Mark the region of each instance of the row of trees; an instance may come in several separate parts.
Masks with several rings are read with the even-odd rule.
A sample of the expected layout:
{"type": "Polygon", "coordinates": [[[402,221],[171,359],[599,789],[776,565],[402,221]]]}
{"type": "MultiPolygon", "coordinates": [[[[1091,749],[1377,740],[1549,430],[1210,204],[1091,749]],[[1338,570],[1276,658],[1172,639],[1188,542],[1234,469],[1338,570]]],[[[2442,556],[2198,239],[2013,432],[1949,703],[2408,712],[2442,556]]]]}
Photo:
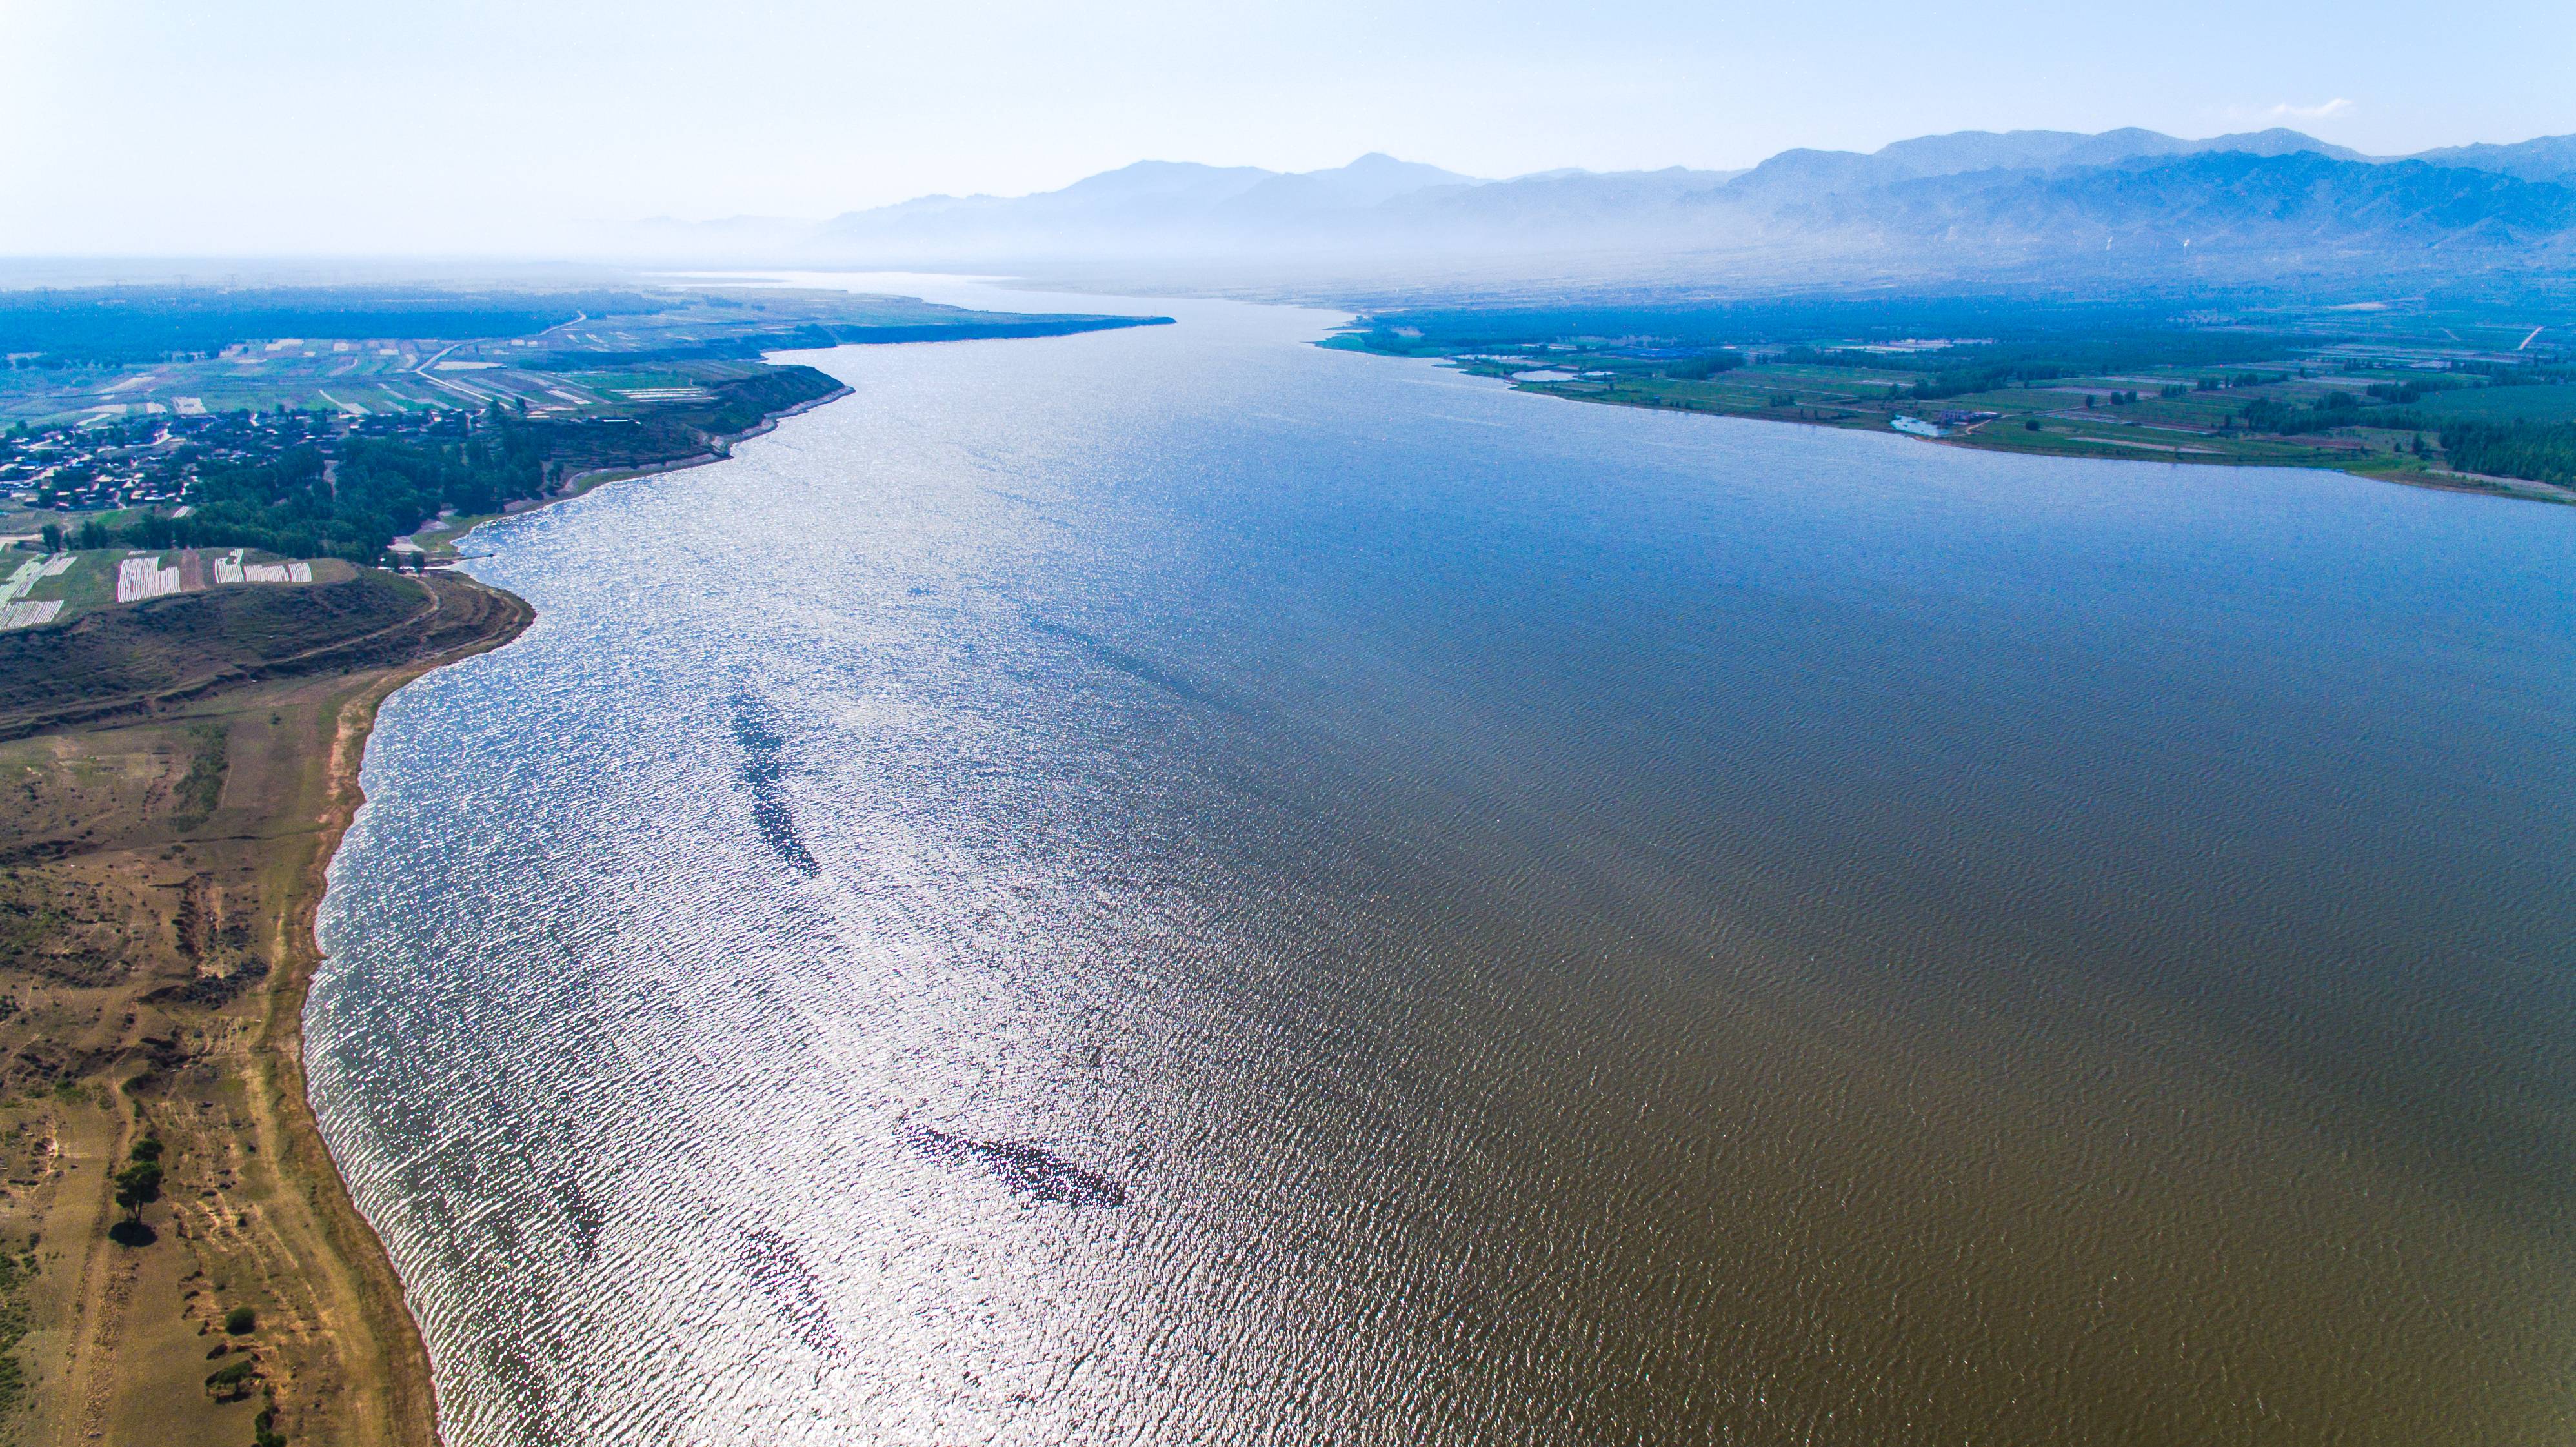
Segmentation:
{"type": "Polygon", "coordinates": [[[2240,408],[2237,416],[2248,429],[2261,432],[2292,433],[2318,431],[2334,427],[2358,425],[2362,422],[2360,399],[2350,391],[2336,390],[2325,393],[2311,405],[2303,405],[2278,397],[2260,397],[2240,408]]]}
{"type": "Polygon", "coordinates": [[[2453,379],[2429,378],[2412,378],[2397,382],[2379,382],[2367,384],[2368,395],[2375,399],[2400,405],[2412,405],[2427,395],[2468,385],[2453,379]]]}
{"type": "Polygon", "coordinates": [[[2458,471],[2535,480],[2563,486],[2576,486],[2576,423],[2455,423],[2442,428],[2441,442],[2450,465],[2458,471]]]}
{"type": "Polygon", "coordinates": [[[1698,356],[1667,364],[1662,369],[1665,375],[1680,380],[1705,380],[1714,375],[1739,368],[1745,364],[1744,355],[1732,349],[1719,349],[1698,356]]]}

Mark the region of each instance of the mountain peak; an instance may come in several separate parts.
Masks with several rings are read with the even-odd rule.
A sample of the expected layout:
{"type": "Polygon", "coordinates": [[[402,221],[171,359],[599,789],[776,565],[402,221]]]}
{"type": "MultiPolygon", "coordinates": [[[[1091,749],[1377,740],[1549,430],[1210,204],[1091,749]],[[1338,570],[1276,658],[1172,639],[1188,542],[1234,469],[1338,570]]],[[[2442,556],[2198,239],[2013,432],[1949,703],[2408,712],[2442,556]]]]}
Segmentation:
{"type": "Polygon", "coordinates": [[[1477,179],[1425,163],[1405,161],[1383,152],[1369,152],[1340,167],[1295,174],[1310,178],[1344,178],[1388,183],[1407,182],[1413,185],[1472,184],[1477,179]]]}

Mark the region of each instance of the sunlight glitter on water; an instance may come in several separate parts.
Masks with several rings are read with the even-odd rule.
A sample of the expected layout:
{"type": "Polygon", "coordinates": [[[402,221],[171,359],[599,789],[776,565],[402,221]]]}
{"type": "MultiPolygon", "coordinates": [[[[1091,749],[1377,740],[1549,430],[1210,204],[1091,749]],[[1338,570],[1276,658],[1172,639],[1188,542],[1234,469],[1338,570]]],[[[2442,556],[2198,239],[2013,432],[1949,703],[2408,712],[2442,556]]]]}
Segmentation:
{"type": "Polygon", "coordinates": [[[1575,406],[1416,366],[1317,350],[1315,313],[1090,299],[1079,309],[1169,311],[1179,326],[1069,338],[845,350],[815,357],[857,391],[706,468],[628,483],[492,528],[482,574],[538,604],[529,636],[398,694],[370,748],[367,809],[336,865],[308,1030],[324,1128],[413,1293],[453,1442],[1410,1442],[2514,1439],[2558,1418],[2574,1332],[2564,1172],[2571,1100],[2571,613],[2562,512],[2306,475],[1998,458],[1873,437],[1575,406]]]}

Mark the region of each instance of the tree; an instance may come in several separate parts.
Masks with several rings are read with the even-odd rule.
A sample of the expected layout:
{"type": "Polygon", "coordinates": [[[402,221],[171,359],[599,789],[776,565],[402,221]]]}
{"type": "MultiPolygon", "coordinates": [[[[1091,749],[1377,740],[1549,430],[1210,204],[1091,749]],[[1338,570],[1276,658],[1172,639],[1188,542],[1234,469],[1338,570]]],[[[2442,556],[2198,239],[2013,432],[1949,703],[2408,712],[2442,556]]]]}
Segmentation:
{"type": "Polygon", "coordinates": [[[130,1220],[140,1223],[140,1206],[158,1199],[163,1179],[163,1168],[158,1164],[165,1148],[156,1135],[147,1132],[130,1149],[131,1165],[114,1177],[116,1203],[128,1210],[130,1220]]]}
{"type": "Polygon", "coordinates": [[[41,529],[42,540],[46,552],[50,553],[61,552],[64,538],[63,530],[59,523],[47,522],[41,529]]]}
{"type": "Polygon", "coordinates": [[[144,1161],[128,1167],[115,1176],[115,1202],[127,1210],[131,1220],[140,1221],[140,1207],[158,1199],[163,1178],[162,1168],[154,1161],[144,1161]]]}

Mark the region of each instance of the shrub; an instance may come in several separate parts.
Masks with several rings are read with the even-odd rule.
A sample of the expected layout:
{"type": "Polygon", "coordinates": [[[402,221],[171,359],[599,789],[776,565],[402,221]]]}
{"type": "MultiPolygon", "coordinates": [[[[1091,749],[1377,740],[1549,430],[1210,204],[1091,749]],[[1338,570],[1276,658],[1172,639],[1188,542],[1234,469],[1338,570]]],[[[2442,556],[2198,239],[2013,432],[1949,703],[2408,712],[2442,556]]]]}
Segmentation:
{"type": "Polygon", "coordinates": [[[248,1306],[236,1306],[227,1313],[222,1324],[228,1334],[236,1336],[248,1334],[256,1328],[256,1314],[254,1309],[248,1306]]]}
{"type": "Polygon", "coordinates": [[[205,1378],[206,1390],[219,1401],[237,1400],[249,1394],[249,1384],[256,1371],[256,1359],[246,1356],[217,1369],[205,1378]]]}

